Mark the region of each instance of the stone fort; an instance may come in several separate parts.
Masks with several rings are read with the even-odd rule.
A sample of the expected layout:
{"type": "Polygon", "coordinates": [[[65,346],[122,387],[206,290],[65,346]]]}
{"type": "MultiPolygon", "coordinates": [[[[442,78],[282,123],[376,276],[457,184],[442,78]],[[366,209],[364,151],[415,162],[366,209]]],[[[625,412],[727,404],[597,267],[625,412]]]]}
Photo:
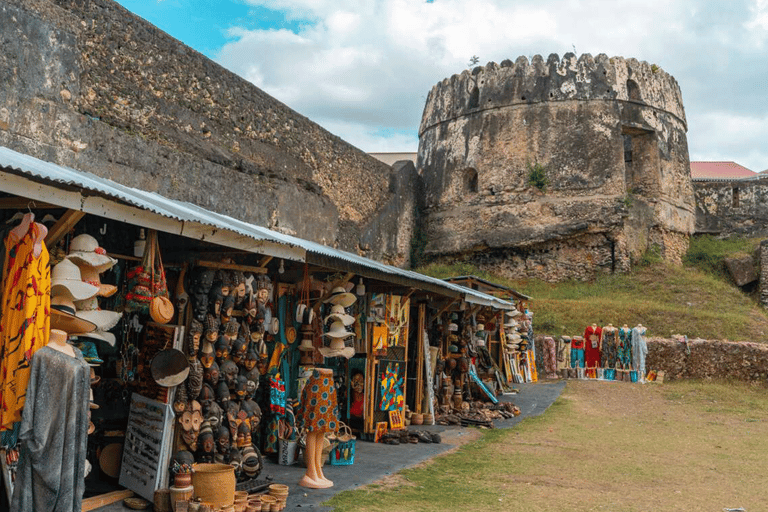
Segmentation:
{"type": "Polygon", "coordinates": [[[690,176],[686,121],[680,89],[674,78],[656,66],[631,58],[566,54],[561,59],[556,55],[487,64],[448,78],[434,86],[428,95],[419,131],[418,167],[425,190],[420,229],[425,237],[424,257],[443,261],[464,260],[511,277],[529,276],[550,280],[591,277],[597,272],[625,271],[648,249],[655,246],[665,260],[680,262],[695,226],[696,207],[690,176]]]}
{"type": "Polygon", "coordinates": [[[691,183],[681,91],[675,79],[654,65],[620,57],[563,55],[487,64],[443,80],[430,91],[421,120],[417,166],[405,161],[389,166],[362,152],[241,78],[169,36],[111,0],[0,0],[0,82],[0,145],[52,162],[94,173],[130,186],[159,193],[247,221],[396,265],[407,266],[413,254],[421,261],[466,261],[514,277],[530,276],[551,280],[593,277],[596,273],[625,271],[651,246],[669,261],[679,261],[695,228],[696,202],[691,183]]]}

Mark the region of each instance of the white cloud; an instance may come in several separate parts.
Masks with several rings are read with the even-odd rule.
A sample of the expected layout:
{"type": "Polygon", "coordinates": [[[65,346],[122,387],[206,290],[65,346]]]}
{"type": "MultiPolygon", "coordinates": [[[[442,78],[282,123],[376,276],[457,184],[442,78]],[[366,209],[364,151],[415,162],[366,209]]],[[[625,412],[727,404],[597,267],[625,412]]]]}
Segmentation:
{"type": "Polygon", "coordinates": [[[761,164],[760,142],[743,130],[747,118],[760,121],[754,130],[765,138],[765,117],[768,113],[764,87],[768,80],[768,67],[760,50],[768,32],[768,0],[744,0],[725,2],[717,0],[520,0],[436,0],[432,2],[405,0],[246,0],[250,3],[285,12],[288,18],[302,21],[297,34],[284,30],[231,30],[233,41],[222,48],[217,60],[290,106],[364,150],[414,150],[417,141],[402,134],[417,131],[427,92],[440,80],[465,69],[471,56],[480,55],[481,64],[537,54],[566,53],[574,47],[580,53],[619,55],[655,63],[677,78],[682,88],[690,128],[689,139],[692,160],[712,153],[757,168],[768,168],[768,159],[761,164]],[[716,137],[711,136],[711,123],[725,118],[716,137]]]}

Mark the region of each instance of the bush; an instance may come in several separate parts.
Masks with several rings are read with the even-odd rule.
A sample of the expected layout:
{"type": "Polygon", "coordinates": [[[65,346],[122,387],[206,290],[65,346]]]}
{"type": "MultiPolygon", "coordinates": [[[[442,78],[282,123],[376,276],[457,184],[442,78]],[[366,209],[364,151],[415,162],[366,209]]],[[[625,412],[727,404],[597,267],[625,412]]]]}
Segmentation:
{"type": "Polygon", "coordinates": [[[539,163],[533,163],[535,164],[528,163],[528,185],[536,188],[543,192],[545,191],[549,184],[549,181],[544,167],[539,163]]]}
{"type": "Polygon", "coordinates": [[[684,265],[696,268],[713,275],[727,277],[727,272],[724,261],[728,257],[741,253],[752,254],[759,243],[759,239],[738,238],[720,239],[707,234],[691,237],[688,251],[683,259],[684,265]]]}

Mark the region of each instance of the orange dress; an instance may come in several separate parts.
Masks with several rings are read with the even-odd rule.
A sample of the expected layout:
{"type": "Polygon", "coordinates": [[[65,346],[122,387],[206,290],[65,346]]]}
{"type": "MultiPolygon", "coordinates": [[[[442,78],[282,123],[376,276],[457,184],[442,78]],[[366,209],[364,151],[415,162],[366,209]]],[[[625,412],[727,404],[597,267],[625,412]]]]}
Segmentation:
{"type": "Polygon", "coordinates": [[[15,423],[20,422],[30,373],[30,362],[35,351],[47,344],[50,331],[50,296],[51,282],[48,251],[43,242],[39,256],[34,255],[34,244],[42,234],[40,226],[32,221],[27,231],[20,239],[12,232],[5,239],[5,263],[3,272],[0,332],[0,431],[12,430],[15,423]]]}

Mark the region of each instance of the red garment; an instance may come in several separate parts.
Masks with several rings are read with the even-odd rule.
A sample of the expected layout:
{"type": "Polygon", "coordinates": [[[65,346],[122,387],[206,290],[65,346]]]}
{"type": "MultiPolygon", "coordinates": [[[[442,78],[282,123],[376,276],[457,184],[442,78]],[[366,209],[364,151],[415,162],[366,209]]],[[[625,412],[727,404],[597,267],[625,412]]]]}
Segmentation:
{"type": "Polygon", "coordinates": [[[601,349],[600,351],[602,332],[602,328],[599,326],[594,327],[590,325],[586,328],[584,333],[585,343],[585,361],[587,368],[599,366],[601,358],[601,349]]]}

